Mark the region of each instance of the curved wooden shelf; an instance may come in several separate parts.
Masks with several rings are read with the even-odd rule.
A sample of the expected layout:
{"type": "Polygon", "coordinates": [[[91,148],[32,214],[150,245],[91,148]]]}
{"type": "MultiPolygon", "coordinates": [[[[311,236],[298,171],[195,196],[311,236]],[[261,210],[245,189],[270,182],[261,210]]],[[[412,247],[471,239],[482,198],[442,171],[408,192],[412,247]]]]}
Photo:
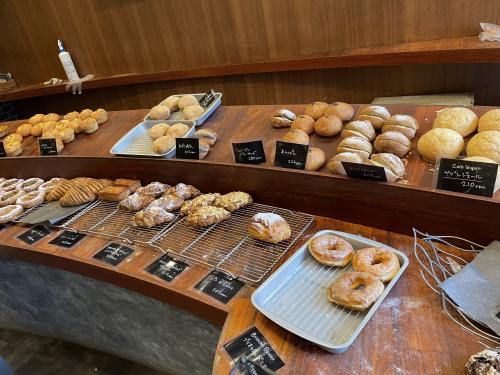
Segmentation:
{"type": "MultiPolygon", "coordinates": [[[[121,74],[108,77],[98,77],[83,83],[83,89],[87,90],[113,86],[121,86],[145,83],[187,79],[262,73],[356,67],[369,67],[414,64],[478,63],[495,62],[500,61],[500,42],[482,42],[475,37],[461,37],[366,48],[359,48],[343,51],[334,55],[308,56],[284,60],[274,60],[230,65],[207,67],[197,67],[185,69],[158,72],[121,74]]],[[[46,86],[37,84],[20,88],[0,95],[0,101],[9,101],[47,95],[65,93],[65,84],[46,86]]]]}

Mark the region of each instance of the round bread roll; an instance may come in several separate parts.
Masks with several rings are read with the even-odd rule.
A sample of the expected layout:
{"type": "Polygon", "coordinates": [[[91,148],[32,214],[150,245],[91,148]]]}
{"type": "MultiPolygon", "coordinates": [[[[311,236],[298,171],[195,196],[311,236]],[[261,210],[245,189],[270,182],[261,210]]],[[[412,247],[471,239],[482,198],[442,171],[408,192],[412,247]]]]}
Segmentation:
{"type": "Polygon", "coordinates": [[[341,119],[341,121],[345,122],[351,120],[354,114],[354,108],[350,105],[346,103],[340,102],[335,102],[331,104],[330,104],[325,111],[324,116],[333,115],[335,115],[341,119]]]}
{"type": "Polygon", "coordinates": [[[54,130],[57,124],[57,122],[53,121],[42,122],[43,126],[43,132],[51,130],[54,130]]]}
{"type": "Polygon", "coordinates": [[[364,158],[360,154],[356,152],[341,152],[334,156],[330,159],[327,165],[327,169],[332,173],[337,174],[346,175],[346,173],[341,162],[346,161],[344,162],[359,163],[363,163],[364,158]]]}
{"type": "Polygon", "coordinates": [[[396,131],[401,133],[411,140],[413,139],[419,127],[417,120],[413,117],[408,115],[400,114],[396,114],[387,119],[384,124],[382,128],[382,133],[390,131],[396,131]]]}
{"type": "Polygon", "coordinates": [[[63,143],[68,143],[73,141],[75,137],[74,130],[71,128],[64,128],[59,131],[59,134],[63,143]]]}
{"type": "Polygon", "coordinates": [[[314,131],[314,127],[315,121],[311,116],[307,115],[303,115],[299,116],[292,122],[291,127],[292,129],[301,130],[305,132],[307,134],[312,134],[314,131]]]}
{"type": "Polygon", "coordinates": [[[457,132],[453,130],[445,128],[434,128],[421,136],[417,144],[417,150],[424,159],[431,162],[435,162],[440,158],[455,158],[462,152],[464,145],[464,141],[461,135],[457,132]]]}
{"type": "Polygon", "coordinates": [[[324,116],[320,118],[316,121],[314,125],[314,129],[315,133],[321,136],[326,137],[331,137],[335,136],[341,132],[343,125],[341,119],[335,115],[327,115],[329,116],[324,116]]]}
{"type": "Polygon", "coordinates": [[[173,135],[167,135],[157,138],[153,143],[153,150],[154,152],[159,154],[163,154],[169,151],[175,147],[176,146],[176,142],[175,137],[171,136],[173,135]]]}
{"type": "Polygon", "coordinates": [[[357,120],[366,120],[370,121],[374,128],[377,130],[381,129],[385,122],[390,116],[390,112],[385,107],[381,106],[374,105],[370,105],[363,108],[358,112],[357,120]]]}
{"type": "Polygon", "coordinates": [[[17,128],[16,133],[21,135],[23,137],[27,137],[31,135],[31,132],[33,125],[29,124],[30,123],[26,123],[21,125],[17,128]]]}
{"type": "Polygon", "coordinates": [[[379,166],[384,167],[387,179],[389,182],[393,182],[400,178],[404,176],[405,172],[405,168],[404,164],[399,157],[393,154],[389,153],[378,153],[371,156],[370,160],[366,160],[367,164],[371,164],[379,166]]]}
{"type": "Polygon", "coordinates": [[[56,122],[60,120],[60,115],[59,115],[55,113],[50,113],[46,115],[45,114],[43,122],[44,121],[45,122],[51,121],[55,121],[56,122]]]}
{"type": "Polygon", "coordinates": [[[156,140],[156,139],[166,135],[168,130],[170,127],[168,124],[164,123],[160,123],[158,124],[154,124],[149,131],[149,136],[152,140],[156,140]]]}
{"type": "Polygon", "coordinates": [[[375,130],[370,122],[366,120],[357,120],[347,124],[344,128],[341,133],[341,138],[346,138],[352,136],[357,136],[365,138],[370,142],[374,140],[376,135],[375,130]]]}
{"type": "Polygon", "coordinates": [[[279,128],[290,127],[292,123],[296,118],[296,114],[291,111],[287,109],[278,109],[273,112],[273,115],[271,119],[271,124],[273,128],[279,128]]]}
{"type": "Polygon", "coordinates": [[[185,124],[179,123],[178,123],[169,127],[167,131],[167,135],[171,135],[174,139],[177,138],[183,137],[189,130],[189,126],[185,124]]]}
{"type": "Polygon", "coordinates": [[[485,113],[479,118],[478,125],[478,132],[489,131],[500,131],[500,109],[495,109],[489,111],[485,113]]]}
{"type": "Polygon", "coordinates": [[[80,126],[81,130],[85,133],[87,134],[91,134],[98,130],[98,126],[97,122],[94,118],[90,117],[89,117],[82,121],[82,122],[80,126]]]}
{"type": "Polygon", "coordinates": [[[205,141],[201,139],[199,141],[199,159],[201,160],[205,158],[210,150],[210,145],[205,141]]]}
{"type": "Polygon", "coordinates": [[[65,115],[64,115],[63,119],[70,121],[74,120],[75,118],[79,118],[79,113],[75,111],[71,111],[73,112],[70,112],[65,115]]]}
{"type": "Polygon", "coordinates": [[[107,121],[108,117],[107,111],[101,108],[98,109],[92,113],[91,117],[95,119],[99,125],[107,121]]]}
{"type": "Polygon", "coordinates": [[[76,118],[71,121],[70,122],[69,127],[72,128],[75,134],[78,134],[82,132],[81,125],[83,121],[79,118],[76,118]]]}
{"type": "Polygon", "coordinates": [[[179,109],[182,110],[186,107],[192,105],[197,105],[199,104],[198,101],[195,96],[191,95],[185,95],[180,98],[179,99],[177,103],[179,109]]]}
{"type": "Polygon", "coordinates": [[[183,108],[182,113],[183,118],[187,120],[192,120],[197,118],[201,116],[204,112],[204,108],[197,104],[193,105],[190,105],[183,108]]]}
{"type": "Polygon", "coordinates": [[[152,108],[151,109],[149,113],[151,120],[164,120],[168,119],[170,115],[170,111],[169,107],[161,105],[159,105],[152,108]]]}
{"type": "Polygon", "coordinates": [[[43,123],[38,123],[34,125],[33,125],[31,129],[31,135],[35,137],[40,137],[43,132],[43,123]]]}
{"type": "Polygon", "coordinates": [[[179,97],[174,95],[167,97],[165,100],[160,103],[160,105],[169,107],[171,113],[179,109],[178,105],[179,97]]]}
{"type": "Polygon", "coordinates": [[[384,153],[386,152],[391,153],[399,157],[403,157],[410,151],[411,147],[411,140],[407,137],[401,133],[396,131],[387,131],[377,136],[374,142],[374,146],[375,150],[379,153],[384,153]]]}
{"type": "Polygon", "coordinates": [[[304,131],[296,129],[292,129],[284,135],[282,139],[282,141],[292,143],[307,145],[309,144],[309,137],[304,131]]]}
{"type": "Polygon", "coordinates": [[[70,127],[70,121],[66,120],[61,120],[57,122],[55,128],[56,130],[60,130],[64,128],[70,127]]]}
{"type": "Polygon", "coordinates": [[[310,116],[311,117],[315,120],[319,119],[320,117],[324,116],[325,112],[325,111],[328,107],[328,104],[324,102],[313,102],[307,106],[305,110],[305,114],[310,116]]]}
{"type": "Polygon", "coordinates": [[[337,153],[352,152],[357,153],[364,159],[368,159],[373,150],[372,144],[364,137],[351,136],[346,138],[342,139],[337,148],[337,153]]]}
{"type": "Polygon", "coordinates": [[[16,133],[12,133],[8,135],[3,139],[3,143],[5,144],[14,142],[18,142],[22,143],[23,139],[23,138],[20,134],[16,133]]]}
{"type": "MultiPolygon", "coordinates": [[[[487,163],[499,164],[495,162],[495,161],[488,158],[483,157],[479,156],[475,156],[471,157],[467,157],[463,159],[465,160],[478,162],[487,163]]],[[[497,170],[496,183],[495,181],[494,192],[496,192],[500,187],[500,167],[498,167],[497,170]]]]}
{"type": "Polygon", "coordinates": [[[91,117],[93,113],[94,112],[90,109],[85,109],[80,112],[79,117],[82,121],[86,119],[91,117]]]}
{"type": "Polygon", "coordinates": [[[22,145],[22,143],[17,141],[13,141],[6,143],[4,141],[4,148],[5,152],[8,157],[13,157],[17,156],[21,154],[23,150],[22,145]]]}
{"type": "Polygon", "coordinates": [[[35,115],[31,117],[27,122],[33,125],[37,124],[44,121],[44,117],[46,117],[42,114],[35,114],[35,115]]]}
{"type": "Polygon", "coordinates": [[[472,133],[476,130],[478,122],[478,118],[474,112],[467,108],[461,107],[456,107],[452,108],[446,108],[442,110],[438,111],[436,118],[433,123],[433,128],[446,128],[457,131],[462,137],[464,137],[472,133]]]}
{"type": "Polygon", "coordinates": [[[491,159],[497,163],[500,163],[500,132],[496,131],[482,131],[471,138],[467,145],[466,152],[468,157],[475,156],[479,156],[491,159]]]}
{"type": "Polygon", "coordinates": [[[305,170],[311,171],[315,171],[321,168],[324,164],[326,160],[325,152],[321,149],[316,147],[309,147],[307,157],[306,159],[305,170]]]}

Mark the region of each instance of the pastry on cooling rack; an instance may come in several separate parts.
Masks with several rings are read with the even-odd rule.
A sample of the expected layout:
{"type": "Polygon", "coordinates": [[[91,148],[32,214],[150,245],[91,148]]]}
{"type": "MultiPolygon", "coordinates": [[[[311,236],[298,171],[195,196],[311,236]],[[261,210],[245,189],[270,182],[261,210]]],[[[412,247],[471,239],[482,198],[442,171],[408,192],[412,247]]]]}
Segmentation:
{"type": "Polygon", "coordinates": [[[148,228],[165,223],[171,222],[175,219],[175,215],[167,211],[160,207],[149,207],[136,213],[133,220],[133,224],[136,226],[148,228]]]}
{"type": "Polygon", "coordinates": [[[198,196],[191,200],[185,202],[180,211],[181,215],[185,216],[191,214],[199,208],[205,206],[211,206],[220,195],[219,193],[210,193],[204,194],[198,196]]]}
{"type": "Polygon", "coordinates": [[[222,208],[210,206],[204,206],[199,208],[195,211],[191,213],[187,216],[186,221],[189,226],[198,227],[205,227],[222,221],[228,219],[232,215],[228,211],[222,208]]]}
{"type": "Polygon", "coordinates": [[[131,192],[133,193],[138,189],[141,187],[141,182],[140,180],[130,179],[116,179],[113,183],[114,185],[119,186],[124,186],[128,187],[131,192]]]}
{"type": "Polygon", "coordinates": [[[0,207],[2,207],[10,205],[14,205],[17,199],[25,195],[26,194],[24,190],[19,190],[15,189],[17,190],[13,190],[6,192],[0,192],[0,207]]]}
{"type": "Polygon", "coordinates": [[[59,200],[62,196],[74,186],[74,182],[67,180],[63,180],[54,187],[51,191],[46,194],[45,199],[45,200],[50,202],[53,201],[59,200]]]}
{"type": "Polygon", "coordinates": [[[156,199],[152,196],[145,195],[136,192],[127,198],[119,202],[118,209],[126,211],[133,211],[133,212],[141,210],[146,207],[156,199]]]}
{"type": "Polygon", "coordinates": [[[17,185],[17,189],[20,189],[25,191],[28,192],[36,190],[44,183],[44,180],[40,178],[30,178],[26,180],[25,180],[17,185]]]}
{"type": "Polygon", "coordinates": [[[9,222],[18,218],[23,212],[23,207],[20,205],[9,205],[4,207],[0,208],[0,224],[8,223],[9,222]]]}
{"type": "Polygon", "coordinates": [[[17,199],[15,204],[20,205],[24,208],[29,208],[34,207],[40,204],[44,201],[45,191],[41,189],[37,190],[35,190],[28,193],[18,198],[17,199]]]}
{"type": "Polygon", "coordinates": [[[93,191],[91,187],[87,185],[76,185],[70,189],[60,198],[59,202],[62,207],[73,206],[81,205],[95,200],[96,196],[93,191]]]}
{"type": "Polygon", "coordinates": [[[107,201],[121,201],[128,197],[131,193],[128,187],[124,186],[116,186],[110,185],[100,190],[97,194],[100,199],[107,201]]]}
{"type": "Polygon", "coordinates": [[[164,194],[164,195],[171,194],[175,195],[184,199],[191,199],[200,195],[202,193],[198,189],[191,185],[188,185],[183,183],[179,183],[173,187],[170,187],[164,194]]]}
{"type": "Polygon", "coordinates": [[[158,197],[168,189],[172,186],[158,182],[152,182],[146,186],[140,188],[136,191],[137,193],[145,195],[152,196],[156,198],[158,197]]]}
{"type": "Polygon", "coordinates": [[[178,210],[183,206],[184,202],[185,202],[183,198],[178,197],[174,195],[165,195],[161,197],[152,202],[147,208],[158,207],[162,208],[168,212],[173,212],[178,210]]]}
{"type": "Polygon", "coordinates": [[[264,213],[259,213],[253,216],[252,220],[248,228],[249,235],[253,238],[263,241],[276,244],[282,241],[289,239],[291,235],[291,230],[289,224],[280,215],[273,213],[266,212],[264,213]]]}
{"type": "Polygon", "coordinates": [[[245,206],[250,205],[253,201],[251,195],[245,192],[235,191],[236,192],[231,192],[223,195],[219,197],[217,197],[213,205],[217,207],[223,208],[230,212],[233,212],[245,206]]]}

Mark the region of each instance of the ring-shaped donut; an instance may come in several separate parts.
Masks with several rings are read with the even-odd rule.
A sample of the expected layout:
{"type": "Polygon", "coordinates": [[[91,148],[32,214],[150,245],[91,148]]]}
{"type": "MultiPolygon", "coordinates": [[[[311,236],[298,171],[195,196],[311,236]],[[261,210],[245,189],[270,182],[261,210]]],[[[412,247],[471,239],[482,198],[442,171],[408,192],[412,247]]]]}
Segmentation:
{"type": "Polygon", "coordinates": [[[3,224],[11,221],[14,220],[20,216],[23,212],[23,207],[19,205],[10,205],[0,208],[0,224],[3,224]]]}
{"type": "Polygon", "coordinates": [[[400,268],[399,260],[394,252],[378,247],[370,247],[368,248],[364,248],[356,252],[353,257],[353,267],[355,271],[368,273],[375,276],[385,283],[389,281],[399,272],[400,268]]]}
{"type": "Polygon", "coordinates": [[[16,204],[23,206],[25,209],[28,208],[34,207],[40,204],[44,201],[45,191],[41,190],[36,190],[28,193],[22,196],[16,200],[16,204]]]}
{"type": "Polygon", "coordinates": [[[330,266],[346,266],[351,261],[353,254],[353,247],[349,242],[337,236],[325,234],[313,238],[309,243],[309,252],[319,263],[330,266]]]}
{"type": "Polygon", "coordinates": [[[16,186],[24,180],[21,179],[13,178],[4,181],[1,183],[0,184],[0,191],[10,191],[16,189],[16,186]]]}
{"type": "Polygon", "coordinates": [[[362,272],[345,272],[338,277],[330,286],[327,291],[327,295],[329,301],[353,310],[364,310],[371,306],[381,295],[384,289],[384,284],[375,276],[362,272]]]}
{"type": "Polygon", "coordinates": [[[21,190],[12,190],[14,191],[3,192],[0,196],[0,207],[4,207],[10,205],[14,205],[17,199],[21,197],[26,194],[25,191],[21,190]]]}
{"type": "Polygon", "coordinates": [[[16,188],[22,190],[26,192],[30,192],[38,189],[44,182],[44,180],[40,178],[30,178],[22,182],[18,183],[16,188]]]}

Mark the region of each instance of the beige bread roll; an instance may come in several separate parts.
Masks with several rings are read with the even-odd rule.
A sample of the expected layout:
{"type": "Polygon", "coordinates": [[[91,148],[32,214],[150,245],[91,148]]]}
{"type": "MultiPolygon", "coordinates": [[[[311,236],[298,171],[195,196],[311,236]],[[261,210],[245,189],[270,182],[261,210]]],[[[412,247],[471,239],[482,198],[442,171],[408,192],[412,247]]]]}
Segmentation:
{"type": "Polygon", "coordinates": [[[49,113],[44,116],[44,120],[42,121],[46,122],[50,121],[54,121],[56,122],[60,120],[60,115],[59,115],[55,113],[49,113]]]}
{"type": "Polygon", "coordinates": [[[17,156],[21,154],[23,150],[22,143],[18,141],[13,141],[9,142],[4,142],[4,149],[7,157],[13,157],[17,156]]]}
{"type": "Polygon", "coordinates": [[[82,121],[82,122],[80,126],[81,130],[85,133],[87,134],[91,134],[97,131],[98,129],[98,125],[96,120],[91,117],[89,117],[82,121]]]}
{"type": "Polygon", "coordinates": [[[364,159],[368,159],[373,150],[372,144],[364,137],[351,136],[346,138],[342,139],[337,148],[337,153],[352,152],[357,153],[364,159]]]}
{"type": "Polygon", "coordinates": [[[452,108],[446,108],[441,110],[437,112],[437,115],[433,123],[433,128],[446,128],[457,131],[462,137],[464,137],[474,132],[477,128],[478,119],[476,114],[471,110],[467,108],[461,107],[456,107],[452,108]]]}
{"type": "Polygon", "coordinates": [[[75,118],[79,118],[79,113],[77,111],[73,111],[64,115],[63,119],[70,121],[74,120],[75,118]]]}
{"type": "Polygon", "coordinates": [[[27,137],[31,135],[31,132],[33,125],[29,124],[30,123],[26,123],[21,125],[16,129],[16,133],[21,135],[23,137],[27,137]]]}
{"type": "Polygon", "coordinates": [[[171,135],[166,135],[156,139],[153,143],[153,150],[154,152],[159,154],[163,154],[171,150],[176,146],[176,142],[175,138],[171,135]]]}
{"type": "Polygon", "coordinates": [[[75,137],[74,130],[71,128],[64,128],[60,130],[59,131],[59,135],[63,143],[68,143],[73,141],[75,137]]]}
{"type": "Polygon", "coordinates": [[[107,111],[101,108],[98,109],[92,113],[91,117],[95,119],[99,125],[107,121],[108,120],[108,116],[107,111]]]}
{"type": "Polygon", "coordinates": [[[417,150],[422,157],[424,159],[431,162],[435,162],[440,158],[455,158],[462,152],[464,145],[464,141],[461,135],[457,132],[453,130],[445,128],[434,128],[421,136],[417,144],[417,150]]]}
{"type": "Polygon", "coordinates": [[[325,111],[324,116],[333,115],[335,115],[341,119],[341,121],[345,122],[351,120],[354,114],[354,108],[350,105],[346,103],[342,102],[335,102],[331,104],[330,104],[325,111]]]}
{"type": "Polygon", "coordinates": [[[170,135],[175,138],[180,138],[185,136],[185,135],[189,130],[189,126],[185,124],[179,123],[172,125],[167,131],[167,135],[170,135]]]}
{"type": "Polygon", "coordinates": [[[374,142],[374,146],[375,150],[379,153],[391,153],[399,157],[403,157],[408,153],[411,148],[411,140],[400,132],[392,131],[388,131],[377,136],[374,142]]]}
{"type": "Polygon", "coordinates": [[[329,116],[324,116],[320,118],[316,121],[314,125],[314,129],[315,133],[321,136],[326,137],[332,137],[338,135],[342,131],[343,125],[341,119],[335,115],[327,115],[329,116]]]}
{"type": "Polygon", "coordinates": [[[9,134],[9,127],[6,125],[0,125],[0,138],[1,138],[9,134]]]}
{"type": "Polygon", "coordinates": [[[178,105],[179,97],[174,95],[172,95],[168,97],[163,101],[159,104],[161,105],[169,107],[171,113],[179,109],[178,105]]]}
{"type": "Polygon", "coordinates": [[[334,156],[330,159],[327,165],[327,169],[332,173],[337,174],[346,175],[346,173],[341,162],[361,163],[365,160],[359,153],[355,152],[341,152],[334,156]]]}
{"type": "Polygon", "coordinates": [[[42,114],[35,114],[35,115],[31,117],[27,122],[33,125],[37,124],[41,122],[44,122],[44,117],[46,117],[42,114]]]}
{"type": "Polygon", "coordinates": [[[7,143],[18,142],[22,143],[23,139],[23,138],[20,134],[16,133],[12,133],[8,135],[3,139],[3,143],[5,144],[7,143]]]}
{"type": "Polygon", "coordinates": [[[82,121],[86,119],[91,117],[93,113],[94,112],[90,109],[85,109],[80,112],[79,117],[82,121]]]}
{"type": "Polygon", "coordinates": [[[374,140],[376,136],[375,130],[370,122],[366,120],[357,120],[347,124],[344,128],[341,133],[341,138],[346,138],[352,136],[357,136],[365,138],[370,142],[374,140]]]}
{"type": "Polygon", "coordinates": [[[170,114],[170,112],[169,107],[165,106],[159,105],[152,108],[151,109],[149,113],[149,117],[153,120],[165,120],[169,118],[170,114]]]}
{"type": "Polygon", "coordinates": [[[153,140],[155,140],[161,137],[166,135],[168,130],[170,127],[168,124],[164,123],[161,123],[153,125],[149,131],[149,137],[153,140]]]}
{"type": "Polygon", "coordinates": [[[182,113],[183,118],[187,120],[193,120],[201,116],[204,112],[204,108],[197,104],[193,105],[190,105],[183,108],[182,113]]]}
{"type": "Polygon", "coordinates": [[[311,117],[315,120],[319,119],[320,117],[324,116],[325,111],[328,107],[328,104],[324,102],[313,102],[307,106],[305,110],[305,114],[311,117]]]}
{"type": "Polygon", "coordinates": [[[70,120],[70,125],[69,125],[73,130],[75,134],[79,134],[82,132],[81,125],[83,121],[79,118],[76,118],[71,121],[70,120]]]}
{"type": "Polygon", "coordinates": [[[390,116],[390,112],[385,107],[381,106],[374,105],[370,105],[363,108],[358,112],[357,120],[366,120],[370,121],[373,126],[375,130],[381,129],[385,122],[390,116]]]}
{"type": "Polygon", "coordinates": [[[311,171],[315,171],[319,169],[325,164],[326,158],[324,151],[322,149],[315,147],[309,147],[307,157],[306,159],[305,170],[311,171]]]}
{"type": "Polygon", "coordinates": [[[400,178],[404,176],[405,172],[405,168],[404,164],[401,159],[393,154],[389,153],[380,153],[378,154],[373,154],[370,159],[365,161],[366,164],[369,164],[383,167],[384,168],[388,183],[389,182],[393,182],[400,178]]]}
{"type": "Polygon", "coordinates": [[[67,120],[60,120],[60,121],[56,123],[55,129],[58,130],[60,130],[64,128],[70,127],[70,122],[67,120]]]}
{"type": "Polygon", "coordinates": [[[201,160],[205,158],[210,150],[210,145],[205,141],[201,139],[199,141],[199,159],[201,160]]]}
{"type": "Polygon", "coordinates": [[[478,125],[478,132],[489,131],[500,131],[500,109],[494,109],[485,113],[479,118],[478,125]]]}
{"type": "Polygon", "coordinates": [[[496,162],[497,164],[500,163],[500,132],[496,131],[482,131],[471,138],[467,145],[466,152],[468,157],[478,156],[488,158],[496,162]]]}
{"type": "Polygon", "coordinates": [[[47,121],[42,123],[43,125],[43,132],[51,130],[54,130],[56,128],[57,122],[55,121],[47,121]]]}
{"type": "Polygon", "coordinates": [[[278,109],[273,112],[273,114],[271,120],[271,124],[273,128],[281,128],[290,127],[292,123],[296,118],[296,114],[291,111],[287,109],[278,109]]]}
{"type": "Polygon", "coordinates": [[[382,127],[382,133],[390,131],[396,131],[401,133],[411,140],[414,138],[417,131],[419,127],[417,120],[413,117],[408,115],[400,114],[396,114],[387,119],[382,127]]]}
{"type": "Polygon", "coordinates": [[[194,133],[194,137],[204,141],[205,142],[210,146],[212,146],[216,143],[217,137],[217,133],[214,131],[210,129],[200,129],[194,133]]]}
{"type": "Polygon", "coordinates": [[[177,104],[179,109],[182,110],[186,107],[192,105],[198,105],[199,103],[195,96],[193,95],[185,95],[180,98],[179,99],[177,104]]]}
{"type": "Polygon", "coordinates": [[[292,143],[307,145],[309,144],[309,137],[304,131],[296,129],[292,129],[284,135],[282,139],[282,141],[292,143]]]}
{"type": "MultiPolygon", "coordinates": [[[[463,159],[465,160],[479,162],[486,163],[499,164],[494,161],[494,160],[484,157],[478,156],[475,156],[471,157],[467,157],[463,159]]],[[[494,188],[494,192],[496,192],[500,187],[500,167],[498,167],[497,170],[497,174],[494,188]]]]}
{"type": "Polygon", "coordinates": [[[301,115],[296,118],[291,124],[291,128],[293,129],[300,130],[304,131],[307,134],[312,134],[314,131],[314,127],[315,121],[311,116],[307,115],[301,115]]]}
{"type": "Polygon", "coordinates": [[[33,125],[31,129],[31,135],[35,137],[40,137],[43,132],[43,123],[38,123],[34,125],[33,125]]]}

